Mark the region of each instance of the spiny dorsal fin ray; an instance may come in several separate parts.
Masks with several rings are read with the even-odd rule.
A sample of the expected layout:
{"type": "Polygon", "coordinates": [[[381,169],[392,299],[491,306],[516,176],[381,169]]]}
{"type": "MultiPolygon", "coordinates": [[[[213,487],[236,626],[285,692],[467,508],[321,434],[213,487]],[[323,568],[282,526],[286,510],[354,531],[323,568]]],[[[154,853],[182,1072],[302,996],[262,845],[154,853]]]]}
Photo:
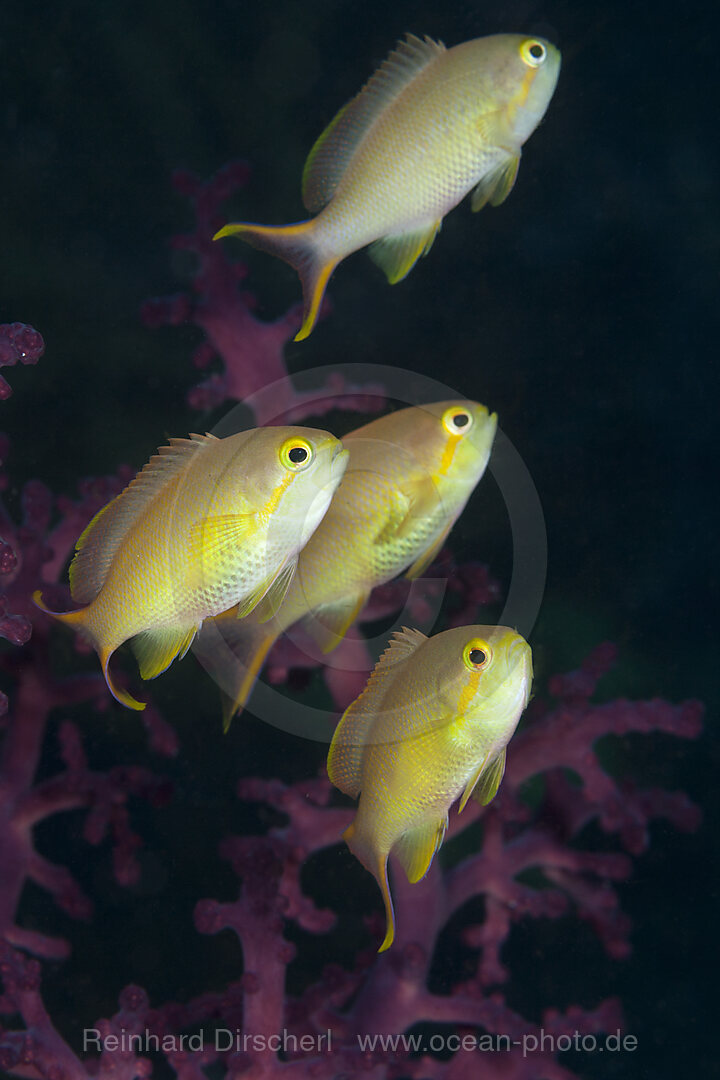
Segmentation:
{"type": "Polygon", "coordinates": [[[377,118],[417,76],[421,71],[447,50],[442,43],[408,34],[405,40],[398,44],[356,97],[343,107],[315,142],[305,164],[302,183],[303,202],[310,213],[317,213],[330,201],[349,163],[367,132],[377,118]]]}
{"type": "Polygon", "coordinates": [[[368,733],[382,700],[389,670],[412,655],[420,645],[428,639],[418,630],[404,628],[394,634],[388,647],[377,662],[365,688],[358,698],[348,707],[338,723],[331,745],[327,765],[330,781],[343,792],[357,798],[361,789],[361,769],[368,733]]]}
{"type": "Polygon", "coordinates": [[[119,496],[96,514],[77,541],[76,552],[69,573],[72,598],[79,603],[89,603],[97,596],[105,581],[113,560],[129,530],[162,489],[186,469],[199,451],[210,443],[217,441],[215,436],[194,434],[188,439],[171,439],[169,445],[161,447],[119,496]]]}

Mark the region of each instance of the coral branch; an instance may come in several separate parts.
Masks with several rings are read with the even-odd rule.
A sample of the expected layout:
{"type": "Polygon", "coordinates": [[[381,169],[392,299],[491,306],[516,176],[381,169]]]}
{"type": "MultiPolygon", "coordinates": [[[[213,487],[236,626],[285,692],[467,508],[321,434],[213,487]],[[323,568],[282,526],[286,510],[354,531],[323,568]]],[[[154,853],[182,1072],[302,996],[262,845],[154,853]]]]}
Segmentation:
{"type": "MultiPolygon", "coordinates": [[[[19,362],[26,365],[34,365],[43,354],[45,345],[41,334],[32,327],[26,324],[17,322],[10,324],[0,324],[0,367],[13,366],[19,362]]],[[[9,398],[12,393],[12,389],[4,378],[0,375],[0,401],[9,398]]]]}
{"type": "MultiPolygon", "coordinates": [[[[448,842],[422,881],[411,886],[398,866],[391,866],[398,932],[392,950],[376,955],[382,921],[380,900],[346,945],[345,964],[315,968],[295,995],[288,992],[297,957],[348,932],[348,916],[309,897],[304,885],[318,862],[338,856],[351,891],[366,873],[341,847],[341,835],[354,814],[322,775],[292,783],[243,776],[237,789],[241,801],[268,804],[283,818],[263,835],[226,836],[218,849],[239,881],[235,899],[200,899],[195,906],[195,928],[204,936],[230,929],[242,947],[243,969],[224,989],[152,1008],[146,993],[134,985],[122,990],[116,1015],[96,1021],[93,1051],[79,1057],[56,1029],[42,1001],[39,960],[63,960],[70,943],[23,918],[22,891],[32,881],[71,919],[92,918],[94,898],[85,894],[68,868],[34,847],[37,827],[63,811],[81,810],[86,844],[112,843],[115,879],[124,887],[138,882],[140,837],[133,824],[133,804],[140,798],[153,810],[171,796],[171,784],[138,764],[96,769],[74,717],[62,716],[49,746],[58,752],[62,766],[38,775],[50,715],[54,709],[109,708],[105,683],[99,674],[57,675],[48,621],[29,601],[41,581],[48,602],[68,600],[61,579],[77,538],[93,514],[128,483],[131,473],[121,468],[115,477],[81,483],[78,499],[55,498],[39,480],[25,485],[19,524],[0,502],[0,635],[7,640],[0,662],[11,688],[12,706],[0,699],[0,715],[5,714],[0,773],[0,1067],[14,1075],[57,1080],[84,1080],[91,1076],[130,1080],[153,1075],[152,1054],[161,1055],[179,1080],[336,1077],[365,1075],[369,1080],[494,1078],[570,1080],[572,1074],[558,1058],[566,1039],[619,1030],[623,1018],[615,1000],[586,1009],[545,1010],[540,1025],[512,1010],[500,989],[511,973],[505,947],[519,919],[583,919],[615,963],[628,958],[632,925],[622,909],[617,886],[633,874],[633,859],[648,848],[650,823],[660,816],[682,831],[697,828],[700,813],[684,794],[644,787],[603,767],[602,742],[612,737],[659,732],[683,738],[698,737],[702,709],[697,702],[592,701],[599,681],[615,661],[613,646],[599,646],[577,671],[550,679],[546,699],[538,694],[509,749],[507,771],[497,799],[486,809],[473,803],[451,817],[448,842]],[[447,941],[464,950],[462,968],[447,970],[442,994],[434,989],[433,966],[447,941]],[[425,1035],[403,1042],[421,1022],[469,1041],[442,1056],[425,1035]],[[480,1057],[482,1038],[507,1040],[504,1050],[480,1057]]],[[[175,188],[195,205],[195,229],[173,244],[197,257],[195,293],[152,302],[143,309],[146,324],[193,322],[207,338],[195,353],[195,366],[223,365],[190,393],[190,404],[203,408],[243,399],[275,381],[281,390],[256,416],[259,423],[304,419],[342,401],[368,411],[382,403],[381,387],[354,387],[331,375],[318,390],[300,393],[287,376],[283,349],[300,321],[295,307],[273,324],[256,319],[243,263],[232,263],[211,237],[220,223],[219,204],[247,181],[248,166],[236,163],[204,183],[186,172],[175,177],[175,188]]],[[[476,621],[478,606],[497,603],[501,590],[482,564],[456,565],[444,550],[419,592],[398,581],[375,591],[362,620],[396,615],[404,603],[408,622],[430,626],[441,605],[451,626],[476,621]]],[[[372,647],[355,627],[328,666],[327,682],[337,708],[345,707],[364,682],[372,647]]],[[[0,327],[0,364],[34,363],[43,350],[41,335],[19,323],[0,327]]],[[[150,705],[144,715],[152,750],[165,755],[178,752],[175,732],[150,705]]],[[[287,639],[272,652],[267,673],[276,683],[307,662],[287,639]]],[[[7,459],[8,440],[0,439],[0,458],[7,459]]]]}
{"type": "Polygon", "coordinates": [[[364,387],[350,385],[339,375],[330,374],[323,388],[302,392],[292,388],[284,358],[284,348],[294,335],[301,322],[301,305],[295,305],[274,322],[263,322],[254,315],[255,297],[241,287],[248,274],[244,262],[230,262],[224,246],[211,240],[223,221],[220,205],[248,182],[250,169],[245,162],[233,162],[205,182],[190,172],[177,172],[173,178],[173,187],[191,202],[197,219],[193,231],[173,238],[172,248],[192,253],[197,259],[193,296],[185,293],[146,301],[140,314],[146,326],[194,324],[202,330],[206,339],[196,350],[192,362],[202,371],[219,358],[223,368],[194,387],[187,396],[191,407],[207,411],[227,402],[244,401],[266,386],[277,384],[277,393],[255,412],[257,425],[298,422],[310,415],[319,416],[330,409],[341,407],[369,413],[383,407],[384,390],[374,383],[364,387]]]}

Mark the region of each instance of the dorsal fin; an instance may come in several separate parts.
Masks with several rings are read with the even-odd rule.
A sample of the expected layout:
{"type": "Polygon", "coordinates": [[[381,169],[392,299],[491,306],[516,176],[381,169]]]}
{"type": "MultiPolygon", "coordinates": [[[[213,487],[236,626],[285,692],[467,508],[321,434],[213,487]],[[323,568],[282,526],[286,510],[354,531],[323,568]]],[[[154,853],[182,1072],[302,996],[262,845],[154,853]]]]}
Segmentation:
{"type": "Polygon", "coordinates": [[[165,485],[185,470],[201,447],[218,441],[215,436],[194,434],[188,439],[171,439],[169,445],[161,447],[120,495],[95,515],[76,543],[76,553],[69,571],[71,594],[77,603],[90,603],[98,594],[104,583],[113,560],[128,531],[165,485]]]}
{"type": "Polygon", "coordinates": [[[426,36],[423,40],[409,33],[396,47],[356,96],[342,108],[316,141],[307,159],[303,173],[302,188],[303,203],[310,213],[317,213],[330,201],[347,166],[368,130],[381,113],[424,68],[446,50],[444,44],[434,41],[426,36]]]}
{"type": "Polygon", "coordinates": [[[366,747],[368,732],[387,686],[388,676],[392,669],[413,654],[427,638],[421,631],[404,628],[395,633],[388,647],[377,662],[362,693],[346,710],[338,724],[329,751],[327,767],[331,782],[343,792],[357,798],[361,789],[362,758],[366,747]]]}

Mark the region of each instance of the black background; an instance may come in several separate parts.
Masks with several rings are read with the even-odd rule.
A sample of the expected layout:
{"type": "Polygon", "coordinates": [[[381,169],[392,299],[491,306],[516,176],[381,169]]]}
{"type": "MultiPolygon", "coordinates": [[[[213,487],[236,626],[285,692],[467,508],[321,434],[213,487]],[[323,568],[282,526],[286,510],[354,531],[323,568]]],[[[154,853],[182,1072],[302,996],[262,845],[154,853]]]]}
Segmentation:
{"type": "MultiPolygon", "coordinates": [[[[527,1011],[620,993],[641,1049],[623,1061],[577,1064],[583,1075],[667,1077],[707,1063],[709,972],[717,908],[717,882],[711,851],[717,824],[717,648],[715,419],[718,279],[717,114],[710,104],[719,48],[708,5],[541,3],[247,2],[4,4],[0,24],[0,321],[26,320],[45,335],[47,350],[37,367],[10,371],[15,396],[2,406],[2,425],[13,437],[11,507],[23,480],[35,476],[72,495],[78,476],[112,472],[121,461],[139,467],[166,436],[209,427],[219,416],[199,416],[186,406],[195,329],[147,331],[137,316],[143,299],[188,285],[193,266],[168,248],[168,237],[192,224],[187,205],[170,190],[170,173],[181,166],[207,176],[231,158],[245,157],[254,167],[250,183],[228,208],[228,217],[278,223],[301,218],[300,175],[311,142],[406,30],[452,43],[507,29],[545,34],[563,51],[563,70],[545,121],[526,146],[517,187],[503,206],[473,217],[465,204],[449,215],[428,259],[393,290],[362,254],[342,264],[329,287],[334,310],[306,342],[287,347],[290,369],[344,362],[395,363],[442,379],[497,410],[502,425],[531,470],[546,514],[549,543],[548,596],[532,639],[541,677],[577,664],[593,644],[610,637],[621,647],[621,664],[602,689],[606,695],[700,697],[710,708],[702,747],[667,739],[627,741],[628,765],[646,781],[689,791],[705,810],[706,826],[693,838],[656,826],[653,850],[621,893],[635,924],[633,960],[612,965],[591,944],[555,931],[546,965],[564,978],[530,979],[521,946],[513,952],[514,999],[527,1011]]],[[[232,733],[221,764],[208,748],[218,736],[208,687],[180,691],[182,675],[173,670],[155,687],[158,704],[176,721],[193,766],[178,765],[180,790],[194,807],[198,852],[226,828],[234,775],[245,770],[292,775],[297,751],[259,723],[232,733]],[[180,707],[188,696],[211,717],[198,726],[180,707]]],[[[88,983],[88,1019],[113,1009],[113,997],[130,979],[148,986],[155,997],[190,995],[233,971],[207,976],[189,944],[194,969],[171,968],[157,946],[117,950],[101,988],[88,983]]],[[[274,318],[300,297],[295,274],[275,260],[242,248],[261,318],[274,318]]],[[[487,559],[502,578],[504,553],[476,497],[454,540],[458,556],[487,559]]],[[[219,892],[166,866],[152,900],[155,908],[219,892]]],[[[143,745],[135,716],[112,720],[98,754],[135,756],[143,745]]],[[[123,936],[123,919],[140,919],[141,897],[117,897],[111,935],[123,936]]],[[[100,867],[87,887],[113,892],[100,867]]]]}

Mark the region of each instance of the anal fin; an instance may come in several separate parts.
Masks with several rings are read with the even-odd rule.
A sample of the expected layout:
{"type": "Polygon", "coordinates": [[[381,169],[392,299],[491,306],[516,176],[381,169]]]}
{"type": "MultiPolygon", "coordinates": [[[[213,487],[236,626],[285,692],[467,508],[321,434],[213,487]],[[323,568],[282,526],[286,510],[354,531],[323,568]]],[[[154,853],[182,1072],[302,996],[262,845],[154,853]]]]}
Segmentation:
{"type": "Polygon", "coordinates": [[[132,641],[131,645],[138,661],[141,677],[145,680],[153,679],[166,670],[177,656],[184,657],[196,635],[197,627],[194,623],[191,627],[164,627],[146,630],[135,636],[132,641]]]}
{"type": "Polygon", "coordinates": [[[395,235],[386,236],[374,242],[369,249],[370,256],[385,273],[390,284],[394,284],[406,277],[418,259],[428,253],[441,226],[441,219],[419,229],[395,235]]]}
{"type": "Polygon", "coordinates": [[[406,873],[409,882],[413,884],[421,880],[427,872],[437,851],[442,844],[448,824],[448,819],[446,814],[443,818],[424,823],[404,833],[395,846],[394,850],[406,873]]]}

